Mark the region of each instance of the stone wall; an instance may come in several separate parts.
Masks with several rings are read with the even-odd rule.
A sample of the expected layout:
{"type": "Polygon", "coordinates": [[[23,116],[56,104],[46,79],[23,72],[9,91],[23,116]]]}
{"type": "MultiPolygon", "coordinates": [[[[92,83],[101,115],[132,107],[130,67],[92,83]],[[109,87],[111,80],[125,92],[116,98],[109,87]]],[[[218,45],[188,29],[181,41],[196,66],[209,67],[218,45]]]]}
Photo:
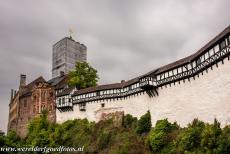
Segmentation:
{"type": "Polygon", "coordinates": [[[16,132],[20,137],[24,138],[27,134],[28,133],[27,128],[30,121],[31,120],[42,113],[42,110],[47,109],[48,113],[48,120],[52,122],[54,122],[56,121],[55,102],[54,103],[55,98],[54,91],[53,87],[52,87],[45,83],[41,83],[37,86],[35,86],[30,95],[22,97],[19,98],[19,111],[18,116],[16,120],[17,120],[16,132]]]}

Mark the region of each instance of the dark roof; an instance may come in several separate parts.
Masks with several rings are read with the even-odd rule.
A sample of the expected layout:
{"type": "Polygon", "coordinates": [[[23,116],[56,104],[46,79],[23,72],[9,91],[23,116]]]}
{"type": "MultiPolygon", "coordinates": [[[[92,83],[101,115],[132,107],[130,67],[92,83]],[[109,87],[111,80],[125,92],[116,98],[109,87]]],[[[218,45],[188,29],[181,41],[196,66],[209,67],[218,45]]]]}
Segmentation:
{"type": "Polygon", "coordinates": [[[41,76],[39,77],[24,87],[23,86],[23,91],[20,97],[30,96],[32,92],[34,86],[39,84],[40,83],[46,82],[44,78],[41,76]]]}
{"type": "Polygon", "coordinates": [[[195,53],[191,55],[181,59],[174,62],[161,67],[157,69],[158,70],[154,73],[158,74],[175,68],[183,65],[187,63],[189,63],[197,58],[206,51],[214,47],[215,44],[220,43],[218,42],[222,40],[221,39],[230,33],[230,26],[229,26],[226,28],[218,35],[210,41],[208,43],[195,53]]]}
{"type": "Polygon", "coordinates": [[[206,51],[210,49],[224,37],[230,33],[230,26],[229,26],[222,31],[222,32],[209,42],[203,47],[195,53],[191,55],[181,59],[169,64],[163,66],[157,69],[155,69],[145,74],[133,79],[119,83],[109,84],[105,85],[101,85],[94,87],[87,88],[80,90],[76,91],[73,95],[77,95],[102,90],[112,89],[124,87],[138,82],[140,78],[150,75],[155,75],[181,66],[185,64],[189,63],[197,58],[206,51]]]}
{"type": "Polygon", "coordinates": [[[93,87],[91,87],[83,89],[77,91],[72,95],[77,95],[87,93],[93,92],[101,90],[105,90],[114,89],[122,88],[127,86],[138,82],[140,80],[137,78],[133,78],[135,79],[132,79],[128,81],[123,81],[120,83],[108,84],[104,85],[100,85],[93,87]]]}
{"type": "Polygon", "coordinates": [[[72,91],[74,88],[73,87],[69,87],[69,88],[64,89],[62,92],[57,94],[57,98],[58,97],[66,95],[69,95],[72,91]]]}
{"type": "Polygon", "coordinates": [[[59,83],[58,81],[58,83],[55,87],[55,89],[62,89],[66,87],[68,83],[68,77],[66,74],[63,79],[62,77],[62,81],[61,79],[59,83]]]}
{"type": "Polygon", "coordinates": [[[52,86],[56,87],[55,88],[55,89],[59,89],[63,87],[64,85],[63,86],[64,82],[66,86],[66,84],[65,80],[67,79],[67,75],[62,75],[64,76],[59,76],[48,81],[46,82],[48,83],[52,86]]]}

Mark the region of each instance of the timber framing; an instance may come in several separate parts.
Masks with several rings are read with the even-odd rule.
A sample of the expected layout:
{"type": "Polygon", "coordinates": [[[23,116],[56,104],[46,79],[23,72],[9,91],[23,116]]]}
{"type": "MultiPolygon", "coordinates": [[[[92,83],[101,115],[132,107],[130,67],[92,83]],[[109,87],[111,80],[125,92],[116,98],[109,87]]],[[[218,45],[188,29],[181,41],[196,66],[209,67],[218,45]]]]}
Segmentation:
{"type": "MultiPolygon", "coordinates": [[[[195,78],[204,72],[208,73],[208,71],[214,67],[218,67],[219,63],[224,64],[224,59],[228,58],[230,61],[230,25],[228,27],[203,47],[195,53],[189,56],[172,63],[168,64],[136,78],[132,79],[128,81],[123,81],[119,83],[105,85],[101,85],[80,90],[77,90],[70,95],[66,93],[69,97],[63,96],[61,97],[65,97],[67,102],[71,97],[71,102],[67,103],[66,107],[71,107],[75,104],[80,104],[88,102],[97,102],[102,100],[121,99],[127,99],[125,98],[145,93],[146,93],[151,97],[158,96],[158,88],[169,85],[175,85],[176,82],[185,82],[185,79],[189,81],[195,78]]],[[[61,105],[60,108],[62,108],[65,106],[61,105]]],[[[61,104],[61,100],[59,103],[61,104]]]]}

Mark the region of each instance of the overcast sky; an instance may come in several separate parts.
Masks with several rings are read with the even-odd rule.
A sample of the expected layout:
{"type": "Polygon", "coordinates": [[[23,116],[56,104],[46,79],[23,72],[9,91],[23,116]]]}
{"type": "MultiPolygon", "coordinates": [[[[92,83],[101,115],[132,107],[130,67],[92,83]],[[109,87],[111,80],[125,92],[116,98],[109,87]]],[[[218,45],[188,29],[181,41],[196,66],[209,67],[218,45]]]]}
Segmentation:
{"type": "Polygon", "coordinates": [[[230,1],[226,0],[146,0],[52,0],[0,0],[0,105],[1,109],[0,118],[0,129],[5,131],[7,127],[8,113],[8,107],[11,88],[17,89],[19,85],[19,77],[21,73],[26,74],[28,83],[39,76],[43,76],[46,79],[50,79],[51,75],[52,45],[64,37],[69,35],[67,30],[71,27],[74,31],[74,39],[86,45],[88,49],[87,54],[88,62],[97,69],[100,77],[100,84],[119,82],[123,79],[127,80],[133,78],[149,71],[178,59],[182,58],[195,52],[230,24],[230,15],[229,11],[230,1]]]}

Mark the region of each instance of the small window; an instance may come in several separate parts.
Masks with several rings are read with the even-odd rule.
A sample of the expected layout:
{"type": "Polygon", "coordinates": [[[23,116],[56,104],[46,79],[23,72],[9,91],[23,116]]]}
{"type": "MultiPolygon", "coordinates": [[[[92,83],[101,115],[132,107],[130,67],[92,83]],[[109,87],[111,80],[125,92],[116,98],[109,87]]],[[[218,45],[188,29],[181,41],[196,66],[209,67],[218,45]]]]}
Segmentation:
{"type": "Polygon", "coordinates": [[[192,68],[191,64],[188,64],[188,70],[192,69],[192,68]]]}
{"type": "Polygon", "coordinates": [[[79,110],[82,111],[86,111],[86,103],[83,103],[79,104],[79,110]]]}
{"type": "Polygon", "coordinates": [[[51,92],[49,93],[50,97],[53,97],[53,92],[51,92]]]}
{"type": "Polygon", "coordinates": [[[196,65],[196,61],[195,60],[192,64],[194,68],[195,67],[198,65],[196,65]]]}
{"type": "Polygon", "coordinates": [[[160,80],[160,75],[157,75],[157,80],[160,80]]]}
{"type": "Polygon", "coordinates": [[[60,97],[58,101],[59,105],[60,107],[61,105],[61,99],[60,97]]]}
{"type": "Polygon", "coordinates": [[[230,43],[230,34],[229,37],[227,38],[228,42],[228,46],[230,43]]]}
{"type": "Polygon", "coordinates": [[[182,68],[180,66],[178,69],[178,73],[182,73],[182,68]]]}
{"type": "Polygon", "coordinates": [[[204,55],[203,55],[199,58],[202,63],[205,59],[204,55]]]}
{"type": "Polygon", "coordinates": [[[220,50],[224,49],[226,47],[226,43],[225,40],[221,42],[220,45],[220,50]]]}
{"type": "Polygon", "coordinates": [[[217,45],[214,47],[215,53],[219,51],[219,45],[217,45]]]}
{"type": "Polygon", "coordinates": [[[201,59],[200,58],[198,59],[197,60],[196,62],[198,66],[199,65],[201,64],[201,59]]]}
{"type": "Polygon", "coordinates": [[[169,77],[168,76],[168,72],[165,73],[165,78],[169,77]]]}
{"type": "Polygon", "coordinates": [[[169,71],[169,76],[172,76],[172,71],[169,71]]]}
{"type": "Polygon", "coordinates": [[[101,107],[104,108],[105,104],[103,103],[102,102],[101,107]]]}
{"type": "Polygon", "coordinates": [[[213,48],[209,50],[209,52],[210,56],[214,55],[214,51],[213,48]]]}

